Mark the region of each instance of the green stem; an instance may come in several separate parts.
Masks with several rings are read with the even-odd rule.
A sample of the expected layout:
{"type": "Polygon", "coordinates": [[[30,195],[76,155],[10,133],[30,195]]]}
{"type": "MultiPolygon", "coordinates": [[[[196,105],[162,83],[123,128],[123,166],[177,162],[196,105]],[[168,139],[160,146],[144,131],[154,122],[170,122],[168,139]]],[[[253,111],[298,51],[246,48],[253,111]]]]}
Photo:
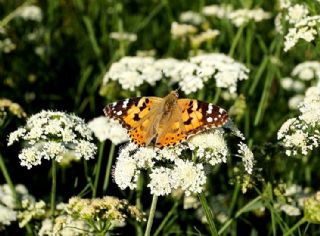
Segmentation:
{"type": "MultiPolygon", "coordinates": [[[[141,201],[142,196],[143,192],[143,176],[141,173],[138,177],[136,192],[136,200],[135,204],[139,210],[140,209],[142,212],[143,208],[141,201]]],[[[137,223],[135,225],[136,231],[136,235],[138,236],[142,236],[143,234],[143,232],[142,225],[137,223]]]]}
{"type": "MultiPolygon", "coordinates": [[[[12,193],[14,200],[15,198],[16,205],[19,209],[21,206],[21,202],[18,198],[18,196],[16,190],[8,172],[4,162],[3,157],[0,152],[0,168],[3,175],[12,193]]],[[[26,227],[27,233],[29,235],[33,235],[33,233],[31,227],[28,222],[28,224],[24,227],[26,227]]]]}
{"type": "Polygon", "coordinates": [[[238,30],[235,37],[234,36],[234,41],[233,39],[232,44],[228,55],[231,57],[233,57],[233,55],[235,51],[237,45],[240,39],[243,32],[243,30],[245,26],[245,24],[241,26],[238,30]]]}
{"type": "Polygon", "coordinates": [[[6,167],[2,156],[0,152],[0,168],[3,175],[11,191],[17,205],[18,207],[20,204],[20,203],[17,197],[17,194],[15,188],[8,172],[6,167]]]}
{"type": "Polygon", "coordinates": [[[176,210],[179,204],[179,201],[175,201],[174,205],[172,207],[166,216],[157,229],[153,235],[155,236],[159,235],[159,234],[164,227],[167,223],[172,217],[172,216],[176,210]]]}
{"type": "Polygon", "coordinates": [[[153,195],[151,207],[148,220],[147,223],[147,225],[144,236],[150,236],[151,229],[153,222],[154,217],[156,209],[156,208],[158,197],[157,195],[153,195]]]}
{"type": "Polygon", "coordinates": [[[214,223],[213,214],[211,210],[208,205],[206,198],[203,192],[198,195],[198,196],[200,200],[201,204],[206,216],[206,218],[208,222],[210,231],[212,236],[218,236],[218,233],[214,223]]]}
{"type": "Polygon", "coordinates": [[[238,196],[240,189],[240,184],[237,182],[234,189],[232,199],[229,210],[228,214],[230,218],[231,216],[233,211],[236,203],[237,201],[238,196]]]}
{"type": "Polygon", "coordinates": [[[99,176],[100,178],[101,165],[103,157],[103,153],[105,144],[104,140],[103,142],[100,142],[99,148],[98,161],[97,166],[95,167],[97,167],[95,175],[94,186],[92,196],[94,199],[96,196],[98,186],[99,176]]]}
{"type": "Polygon", "coordinates": [[[52,160],[52,179],[51,196],[51,202],[50,200],[51,208],[51,213],[52,221],[54,221],[55,210],[56,198],[56,167],[57,169],[56,165],[56,161],[54,160],[52,160]]]}
{"type": "Polygon", "coordinates": [[[103,193],[106,193],[107,188],[108,188],[110,176],[112,165],[115,148],[115,146],[112,142],[110,149],[108,159],[107,167],[104,181],[103,188],[103,193]]]}
{"type": "Polygon", "coordinates": [[[302,218],[291,228],[282,236],[288,236],[292,234],[298,227],[306,222],[307,222],[306,218],[302,217],[304,218],[302,218]]]}

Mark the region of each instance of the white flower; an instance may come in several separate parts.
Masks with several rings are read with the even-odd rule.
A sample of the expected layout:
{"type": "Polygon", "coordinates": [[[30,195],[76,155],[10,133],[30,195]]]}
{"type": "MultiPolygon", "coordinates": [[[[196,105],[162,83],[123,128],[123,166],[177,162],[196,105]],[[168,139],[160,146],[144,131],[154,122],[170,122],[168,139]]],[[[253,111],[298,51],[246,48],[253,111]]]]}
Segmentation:
{"type": "Polygon", "coordinates": [[[190,11],[186,11],[181,13],[179,18],[180,22],[185,23],[190,23],[194,25],[199,25],[204,22],[204,19],[202,15],[196,12],[190,11]]]}
{"type": "Polygon", "coordinates": [[[177,159],[176,161],[175,159],[175,166],[171,173],[172,183],[172,187],[175,188],[181,188],[185,193],[188,197],[191,193],[201,193],[203,189],[203,186],[206,182],[206,178],[203,166],[202,164],[194,164],[193,162],[189,161],[185,161],[181,159],[177,159]]]}
{"type": "Polygon", "coordinates": [[[299,208],[288,204],[283,204],[280,206],[280,210],[286,213],[287,215],[292,216],[297,216],[301,215],[301,212],[299,208]]]}
{"type": "Polygon", "coordinates": [[[16,221],[16,212],[13,210],[0,204],[0,227],[4,225],[9,225],[12,223],[10,222],[16,221]]]}
{"type": "Polygon", "coordinates": [[[171,27],[171,34],[173,38],[179,38],[194,34],[195,33],[197,32],[197,28],[192,25],[186,24],[180,24],[176,22],[172,22],[171,27]]]}
{"type": "Polygon", "coordinates": [[[124,57],[117,62],[112,64],[109,70],[105,75],[103,79],[103,83],[106,84],[111,80],[118,81],[122,88],[128,90],[133,91],[145,82],[153,86],[158,80],[162,79],[162,72],[158,70],[154,67],[154,58],[150,57],[124,57]]]}
{"type": "Polygon", "coordinates": [[[112,119],[110,119],[104,116],[100,116],[100,117],[95,118],[88,123],[88,127],[92,130],[94,134],[98,139],[101,142],[106,141],[104,140],[108,139],[113,143],[116,145],[125,142],[129,140],[126,129],[122,128],[122,126],[116,121],[112,119]]]}
{"type": "Polygon", "coordinates": [[[287,19],[289,23],[294,24],[298,22],[302,19],[306,17],[309,13],[309,12],[306,6],[301,4],[296,4],[294,5],[289,7],[288,10],[288,14],[286,15],[286,19],[287,19]]]}
{"type": "Polygon", "coordinates": [[[292,48],[293,47],[298,43],[299,39],[302,39],[308,42],[310,42],[314,40],[318,33],[317,32],[316,26],[320,21],[320,15],[315,15],[317,16],[307,16],[300,20],[296,23],[290,28],[289,28],[288,32],[285,36],[284,49],[285,52],[292,48]]]}
{"type": "Polygon", "coordinates": [[[198,47],[203,43],[206,42],[210,42],[217,37],[220,33],[220,31],[219,30],[215,30],[209,29],[205,31],[195,35],[190,36],[190,40],[192,45],[197,48],[198,47]]]}
{"type": "Polygon", "coordinates": [[[206,78],[210,76],[210,74],[204,73],[209,68],[217,73],[213,75],[216,81],[216,86],[222,88],[228,88],[231,93],[234,93],[236,90],[236,86],[238,81],[249,79],[248,78],[249,69],[242,64],[237,62],[232,58],[223,54],[217,53],[212,53],[210,54],[206,54],[193,57],[190,60],[191,62],[196,64],[200,67],[199,72],[200,76],[202,73],[206,76],[203,77],[206,78]]]}
{"type": "Polygon", "coordinates": [[[200,77],[190,75],[192,76],[185,76],[183,80],[179,82],[180,87],[182,91],[186,94],[189,94],[197,91],[202,89],[204,85],[203,82],[203,81],[200,77]]]}
{"type": "Polygon", "coordinates": [[[110,38],[113,39],[120,41],[126,41],[133,42],[137,40],[137,35],[132,33],[124,32],[111,32],[110,34],[110,38]]]}
{"type": "Polygon", "coordinates": [[[205,16],[216,16],[216,17],[221,19],[223,18],[227,18],[227,17],[233,9],[233,6],[229,4],[223,4],[219,5],[210,5],[204,6],[202,11],[205,16]]]}
{"type": "Polygon", "coordinates": [[[25,6],[19,10],[16,16],[20,17],[26,20],[30,20],[39,22],[42,21],[43,16],[42,15],[42,11],[40,7],[33,5],[28,5],[30,6],[25,6]]]}
{"type": "Polygon", "coordinates": [[[247,145],[241,142],[238,145],[239,149],[238,152],[242,159],[242,161],[244,165],[244,167],[247,173],[252,174],[253,167],[254,161],[254,156],[252,152],[247,145]]]}
{"type": "Polygon", "coordinates": [[[299,94],[297,95],[296,95],[290,98],[288,102],[288,106],[291,110],[295,110],[298,109],[298,108],[303,100],[304,98],[304,96],[299,94]]]}
{"type": "Polygon", "coordinates": [[[158,153],[157,153],[155,148],[149,147],[140,147],[133,156],[134,159],[138,168],[146,169],[147,168],[152,168],[154,165],[154,159],[157,157],[158,153]]]}
{"type": "Polygon", "coordinates": [[[309,81],[314,78],[319,79],[320,79],[320,62],[316,61],[305,61],[305,62],[298,64],[293,70],[291,74],[293,75],[291,76],[296,76],[300,79],[305,81],[309,81]]]}
{"type": "Polygon", "coordinates": [[[255,22],[259,22],[271,18],[271,13],[267,12],[260,8],[256,8],[258,9],[251,9],[253,10],[247,9],[240,9],[230,12],[227,17],[228,17],[235,26],[240,27],[240,26],[245,24],[251,20],[252,20],[255,22]]]}
{"type": "Polygon", "coordinates": [[[212,165],[215,165],[224,162],[226,162],[228,153],[228,149],[227,144],[223,136],[224,132],[220,129],[213,129],[212,131],[206,132],[196,135],[189,139],[189,140],[188,144],[191,150],[195,150],[195,154],[196,154],[198,158],[205,158],[206,161],[212,165]]]}
{"type": "Polygon", "coordinates": [[[137,169],[137,165],[135,159],[130,156],[131,152],[135,150],[137,148],[133,143],[132,145],[131,143],[121,150],[116,163],[113,174],[115,182],[121,189],[124,189],[128,187],[131,189],[135,189],[140,171],[137,169]]]}
{"type": "Polygon", "coordinates": [[[172,170],[167,168],[161,167],[159,168],[153,168],[152,171],[149,176],[150,178],[150,182],[148,185],[149,189],[150,187],[151,194],[158,195],[156,196],[166,195],[170,193],[171,193],[172,189],[171,182],[171,176],[172,170]]]}
{"type": "Polygon", "coordinates": [[[303,101],[300,105],[299,109],[301,113],[298,117],[287,120],[278,131],[278,140],[281,141],[283,146],[286,150],[286,154],[289,156],[300,154],[305,155],[310,151],[319,146],[320,140],[320,133],[318,128],[320,124],[320,89],[317,87],[310,87],[306,92],[305,97],[303,101]]]}
{"type": "Polygon", "coordinates": [[[52,235],[52,232],[53,224],[51,219],[50,219],[47,218],[42,221],[40,230],[38,231],[38,235],[41,236],[48,236],[52,235]]]}
{"type": "Polygon", "coordinates": [[[60,162],[66,154],[74,154],[78,159],[82,157],[87,160],[94,157],[97,148],[92,142],[92,132],[86,125],[83,120],[76,116],[61,112],[43,111],[30,117],[27,121],[25,127],[21,128],[9,134],[8,145],[20,140],[24,142],[24,147],[20,153],[19,157],[22,166],[26,166],[29,170],[32,166],[41,164],[42,159],[53,159],[60,162]]]}
{"type": "Polygon", "coordinates": [[[14,44],[10,38],[5,38],[4,40],[0,40],[0,52],[9,53],[14,50],[16,49],[16,45],[14,44]]]}
{"type": "Polygon", "coordinates": [[[296,80],[293,79],[289,77],[284,77],[286,78],[282,78],[280,82],[281,82],[281,85],[284,89],[289,91],[300,92],[304,91],[305,87],[305,85],[302,81],[296,80]]]}
{"type": "Polygon", "coordinates": [[[306,95],[304,99],[302,104],[299,109],[300,109],[301,114],[298,119],[300,119],[308,124],[312,127],[317,127],[320,123],[320,88],[316,87],[311,87],[306,91],[306,95]]]}

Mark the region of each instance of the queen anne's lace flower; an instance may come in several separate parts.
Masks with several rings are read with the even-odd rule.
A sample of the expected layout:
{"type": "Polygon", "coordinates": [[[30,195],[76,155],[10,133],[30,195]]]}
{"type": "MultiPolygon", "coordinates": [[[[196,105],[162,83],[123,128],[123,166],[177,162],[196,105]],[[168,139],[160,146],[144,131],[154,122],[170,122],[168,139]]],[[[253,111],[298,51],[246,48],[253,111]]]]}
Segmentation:
{"type": "Polygon", "coordinates": [[[122,88],[133,91],[145,82],[152,86],[161,79],[168,79],[170,84],[178,83],[182,91],[186,94],[198,91],[203,88],[205,83],[214,78],[217,87],[227,89],[230,93],[235,93],[238,81],[244,80],[248,79],[249,70],[242,64],[236,61],[232,58],[226,55],[218,53],[212,53],[189,58],[189,60],[179,60],[171,58],[156,60],[150,57],[124,57],[118,62],[114,63],[104,77],[104,84],[107,84],[111,80],[118,81],[122,88]]]}
{"type": "Polygon", "coordinates": [[[33,5],[28,5],[30,6],[25,6],[20,9],[15,16],[23,18],[25,20],[30,20],[39,22],[42,21],[43,15],[42,16],[42,11],[40,7],[33,5]]]}
{"type": "Polygon", "coordinates": [[[281,18],[285,17],[285,19],[290,25],[288,32],[285,36],[284,49],[285,52],[292,48],[297,44],[300,39],[310,42],[314,40],[318,34],[317,29],[317,25],[320,21],[320,15],[310,16],[310,12],[304,4],[298,4],[292,5],[290,1],[284,2],[280,4],[280,5],[283,12],[279,14],[279,18],[278,21],[281,22],[281,18]]]}
{"type": "Polygon", "coordinates": [[[301,115],[295,118],[292,118],[286,121],[278,131],[278,138],[286,150],[286,154],[289,156],[300,154],[307,155],[309,151],[319,146],[320,140],[320,134],[319,130],[320,122],[320,89],[317,87],[312,87],[307,90],[304,99],[299,108],[301,115]]]}
{"type": "Polygon", "coordinates": [[[206,177],[204,171],[203,165],[201,163],[197,164],[192,163],[194,162],[189,161],[185,161],[181,159],[177,159],[176,161],[175,159],[175,167],[173,168],[171,176],[172,180],[172,187],[176,189],[180,188],[184,191],[187,196],[191,194],[192,193],[201,193],[203,189],[203,187],[206,182],[206,177]]]}
{"type": "Polygon", "coordinates": [[[293,70],[291,74],[292,76],[296,76],[300,79],[304,81],[309,81],[315,78],[319,80],[320,78],[320,62],[316,61],[305,61],[305,62],[298,64],[293,70]]]}
{"type": "Polygon", "coordinates": [[[128,90],[133,91],[145,82],[151,85],[155,85],[156,82],[162,78],[162,72],[155,69],[154,64],[154,58],[150,57],[123,57],[121,60],[111,65],[110,69],[105,75],[103,79],[103,83],[106,84],[111,80],[118,81],[122,88],[128,90]]]}
{"type": "Polygon", "coordinates": [[[252,9],[239,9],[233,10],[233,6],[231,5],[225,4],[227,5],[209,5],[204,7],[203,10],[204,15],[209,16],[214,16],[221,19],[224,18],[229,19],[235,26],[239,27],[247,23],[251,20],[255,22],[258,22],[269,19],[271,18],[271,14],[269,12],[265,12],[264,10],[260,8],[252,9]]]}
{"type": "Polygon", "coordinates": [[[95,118],[88,123],[88,127],[93,131],[94,135],[98,138],[100,142],[104,141],[108,139],[113,143],[116,145],[125,142],[129,140],[127,133],[127,131],[117,122],[113,120],[103,116],[102,116],[95,118]]]}
{"type": "MultiPolygon", "coordinates": [[[[135,189],[137,185],[138,176],[141,171],[148,171],[150,180],[148,186],[152,194],[158,195],[166,195],[178,189],[182,191],[187,195],[194,193],[201,193],[206,182],[206,178],[204,168],[205,164],[213,166],[219,163],[225,162],[229,153],[227,145],[224,139],[224,132],[220,129],[214,129],[214,130],[196,135],[186,142],[175,146],[161,149],[153,147],[137,147],[134,143],[129,143],[126,147],[121,150],[116,163],[114,171],[114,176],[116,184],[122,189],[128,188],[135,189]],[[191,152],[193,153],[192,158],[189,157],[191,152]]],[[[238,156],[242,158],[245,170],[248,174],[252,174],[253,162],[253,154],[242,141],[239,146],[238,156]]],[[[237,130],[236,134],[242,138],[242,134],[237,130]]]]}
{"type": "Polygon", "coordinates": [[[150,187],[151,194],[158,195],[156,196],[166,195],[172,192],[172,186],[171,179],[172,169],[161,167],[158,168],[153,168],[151,171],[150,176],[150,182],[148,185],[149,189],[150,187]]]}
{"type": "Polygon", "coordinates": [[[227,159],[228,151],[227,143],[226,142],[223,135],[224,133],[222,129],[215,129],[215,130],[197,135],[193,136],[189,141],[188,144],[191,150],[195,150],[195,153],[197,157],[201,159],[203,158],[209,163],[214,166],[215,165],[223,162],[225,163],[227,159]]]}
{"type": "Polygon", "coordinates": [[[20,128],[9,135],[8,145],[10,145],[14,142],[22,140],[24,143],[24,147],[19,155],[20,163],[22,166],[26,166],[29,170],[32,166],[41,164],[42,159],[46,159],[48,160],[53,159],[59,162],[63,159],[65,155],[72,154],[77,159],[83,158],[87,160],[93,157],[96,152],[96,147],[92,142],[92,132],[86,125],[82,119],[74,115],[67,114],[62,112],[43,111],[32,116],[27,120],[27,124],[22,128],[20,128]]]}

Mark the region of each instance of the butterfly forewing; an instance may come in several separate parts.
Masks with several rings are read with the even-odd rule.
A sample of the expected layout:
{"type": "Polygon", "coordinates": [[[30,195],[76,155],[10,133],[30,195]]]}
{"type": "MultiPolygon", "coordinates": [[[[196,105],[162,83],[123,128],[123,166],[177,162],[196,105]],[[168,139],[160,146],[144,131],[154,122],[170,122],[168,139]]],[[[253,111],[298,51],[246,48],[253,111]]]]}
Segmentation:
{"type": "Polygon", "coordinates": [[[228,120],[228,116],[227,112],[223,109],[217,106],[210,103],[189,99],[178,99],[178,106],[180,107],[182,116],[183,123],[188,137],[190,136],[211,128],[222,127],[228,120]]]}
{"type": "Polygon", "coordinates": [[[109,104],[104,110],[105,114],[109,117],[118,120],[122,125],[122,126],[128,130],[128,134],[133,141],[140,146],[144,146],[149,144],[151,140],[156,134],[154,132],[156,131],[152,128],[152,124],[157,116],[157,110],[159,110],[159,105],[161,104],[162,98],[152,97],[137,97],[123,100],[109,104]]]}

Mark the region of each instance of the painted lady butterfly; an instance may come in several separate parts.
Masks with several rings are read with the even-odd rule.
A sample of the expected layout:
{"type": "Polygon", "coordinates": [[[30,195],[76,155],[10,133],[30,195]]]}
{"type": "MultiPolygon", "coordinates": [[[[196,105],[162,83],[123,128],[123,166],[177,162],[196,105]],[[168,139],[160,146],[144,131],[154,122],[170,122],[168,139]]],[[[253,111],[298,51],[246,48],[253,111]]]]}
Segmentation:
{"type": "Polygon", "coordinates": [[[117,120],[121,123],[123,127],[127,129],[130,137],[133,142],[140,146],[146,146],[155,140],[155,146],[161,148],[168,146],[172,146],[188,138],[193,135],[208,129],[223,126],[228,120],[228,113],[223,109],[210,103],[189,99],[178,99],[178,93],[173,91],[163,98],[157,97],[144,97],[132,98],[118,101],[108,105],[104,109],[105,115],[109,117],[117,120]]]}

